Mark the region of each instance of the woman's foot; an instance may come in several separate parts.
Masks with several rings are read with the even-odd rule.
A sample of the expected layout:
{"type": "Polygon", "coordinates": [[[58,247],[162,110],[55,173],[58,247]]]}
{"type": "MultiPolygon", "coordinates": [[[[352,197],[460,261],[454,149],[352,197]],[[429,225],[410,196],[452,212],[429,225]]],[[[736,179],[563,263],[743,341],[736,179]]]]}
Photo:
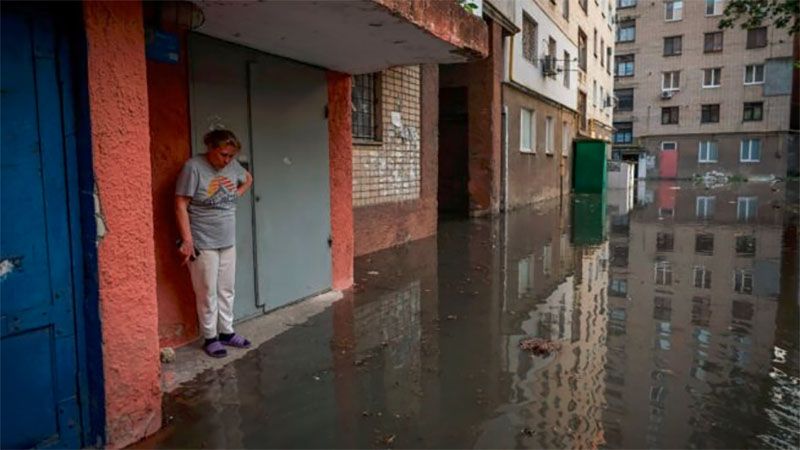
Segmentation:
{"type": "Polygon", "coordinates": [[[238,348],[249,348],[251,345],[250,341],[238,334],[234,333],[228,334],[220,333],[219,339],[222,344],[225,345],[238,348]]]}
{"type": "Polygon", "coordinates": [[[216,358],[221,358],[227,356],[227,351],[222,344],[218,339],[206,339],[203,348],[207,355],[216,358]]]}

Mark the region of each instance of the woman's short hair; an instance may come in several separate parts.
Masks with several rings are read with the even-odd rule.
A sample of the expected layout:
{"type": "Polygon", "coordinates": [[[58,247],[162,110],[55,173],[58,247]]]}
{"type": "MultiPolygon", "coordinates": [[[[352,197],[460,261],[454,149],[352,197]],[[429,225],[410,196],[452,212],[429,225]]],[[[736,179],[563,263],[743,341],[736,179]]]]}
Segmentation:
{"type": "Polygon", "coordinates": [[[203,140],[204,143],[209,150],[222,147],[231,146],[239,150],[241,149],[241,143],[232,131],[224,129],[219,129],[210,131],[204,135],[203,140]]]}

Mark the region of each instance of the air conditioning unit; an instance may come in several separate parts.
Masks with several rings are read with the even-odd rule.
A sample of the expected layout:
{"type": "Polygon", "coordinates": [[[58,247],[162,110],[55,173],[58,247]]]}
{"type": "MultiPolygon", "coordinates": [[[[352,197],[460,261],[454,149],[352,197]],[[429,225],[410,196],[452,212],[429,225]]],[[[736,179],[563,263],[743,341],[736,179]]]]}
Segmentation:
{"type": "Polygon", "coordinates": [[[550,55],[546,55],[542,60],[542,72],[544,76],[555,76],[557,73],[557,69],[556,58],[550,55]]]}
{"type": "Polygon", "coordinates": [[[671,99],[673,96],[673,92],[671,91],[666,90],[662,90],[660,97],[662,100],[671,99]]]}

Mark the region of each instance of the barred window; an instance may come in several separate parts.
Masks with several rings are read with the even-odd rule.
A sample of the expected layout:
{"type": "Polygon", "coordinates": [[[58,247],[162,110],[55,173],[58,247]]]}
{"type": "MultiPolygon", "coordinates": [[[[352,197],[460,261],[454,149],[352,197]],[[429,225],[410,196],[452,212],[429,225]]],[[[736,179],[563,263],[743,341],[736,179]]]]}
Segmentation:
{"type": "Polygon", "coordinates": [[[352,134],[354,138],[374,140],[380,140],[379,127],[380,121],[378,117],[380,109],[378,105],[380,97],[378,93],[380,80],[378,72],[369,74],[357,75],[353,76],[352,98],[353,107],[352,120],[352,134]]]}
{"type": "Polygon", "coordinates": [[[538,26],[536,22],[527,15],[523,15],[522,45],[523,57],[535,65],[538,65],[538,54],[537,50],[538,32],[538,26]]]}

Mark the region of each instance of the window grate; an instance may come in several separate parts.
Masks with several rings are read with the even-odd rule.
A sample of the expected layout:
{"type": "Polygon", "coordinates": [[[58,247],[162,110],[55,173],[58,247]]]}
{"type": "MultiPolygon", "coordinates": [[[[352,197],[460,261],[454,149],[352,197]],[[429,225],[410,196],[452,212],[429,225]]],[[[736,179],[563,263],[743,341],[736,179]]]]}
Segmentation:
{"type": "Polygon", "coordinates": [[[353,105],[352,124],[352,134],[354,138],[360,139],[379,140],[377,126],[378,122],[377,117],[377,97],[378,74],[373,73],[371,74],[357,75],[353,77],[352,100],[353,105]]]}

